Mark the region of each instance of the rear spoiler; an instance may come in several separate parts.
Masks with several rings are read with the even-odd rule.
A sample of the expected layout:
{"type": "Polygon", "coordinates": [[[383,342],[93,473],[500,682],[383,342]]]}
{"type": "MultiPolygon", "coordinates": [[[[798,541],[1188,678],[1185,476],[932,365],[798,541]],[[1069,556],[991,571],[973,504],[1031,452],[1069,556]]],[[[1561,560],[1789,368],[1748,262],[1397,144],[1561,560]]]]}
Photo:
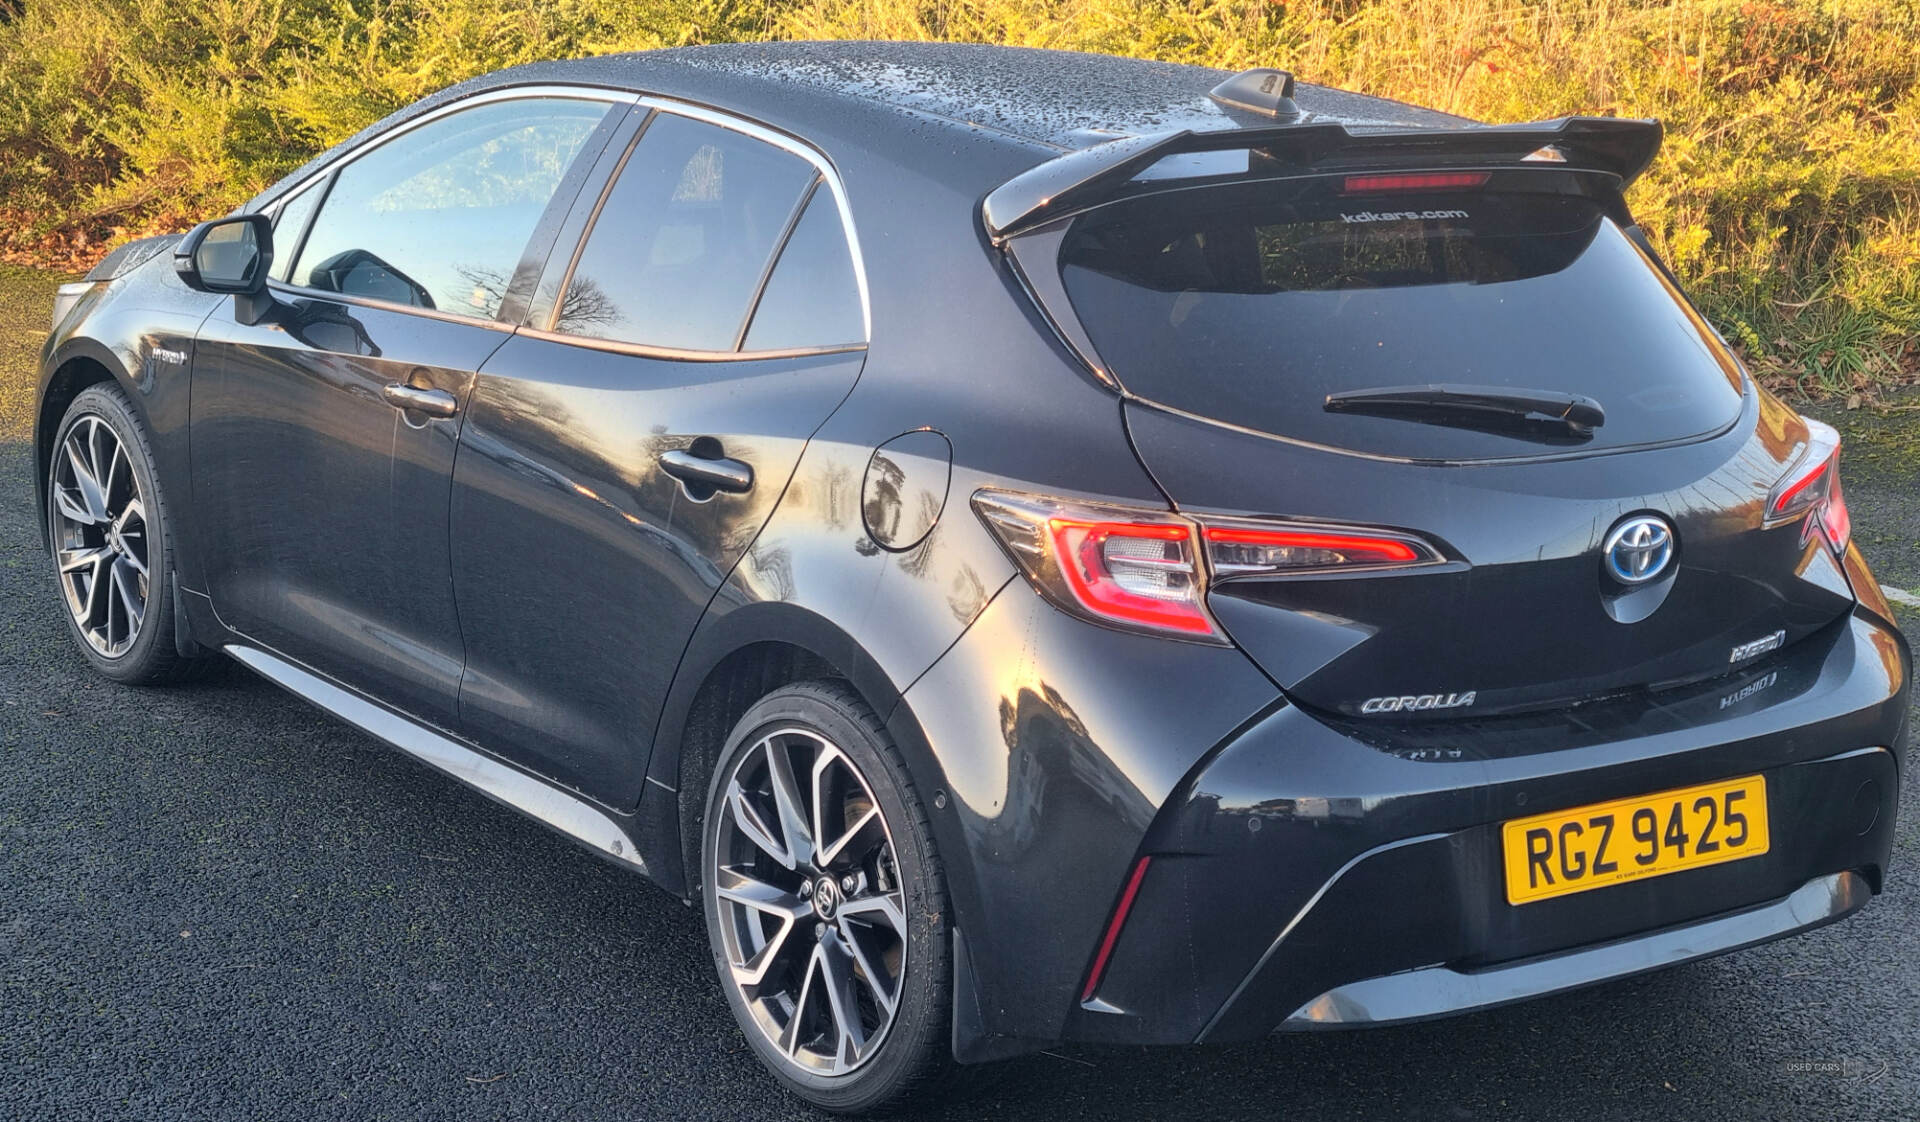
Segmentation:
{"type": "Polygon", "coordinates": [[[1622,189],[1645,171],[1660,148],[1663,132],[1659,121],[1600,117],[1567,117],[1543,122],[1458,128],[1351,132],[1342,124],[1289,124],[1200,132],[1186,130],[1126,137],[1079,150],[1038,165],[994,189],[983,202],[983,217],[987,231],[996,244],[1066,214],[1112,197],[1133,177],[1169,155],[1252,148],[1303,172],[1332,168],[1484,166],[1493,161],[1547,163],[1564,170],[1595,171],[1619,177],[1622,189]]]}

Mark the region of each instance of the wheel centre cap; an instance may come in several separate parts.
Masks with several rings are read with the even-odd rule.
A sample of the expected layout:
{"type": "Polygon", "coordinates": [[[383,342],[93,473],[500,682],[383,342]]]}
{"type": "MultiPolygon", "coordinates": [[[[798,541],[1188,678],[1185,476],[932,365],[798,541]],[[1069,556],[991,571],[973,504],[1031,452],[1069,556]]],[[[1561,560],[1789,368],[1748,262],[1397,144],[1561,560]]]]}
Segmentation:
{"type": "Polygon", "coordinates": [[[831,875],[823,875],[815,883],[812,893],[812,902],[815,913],[820,919],[831,919],[841,900],[840,890],[831,875]]]}

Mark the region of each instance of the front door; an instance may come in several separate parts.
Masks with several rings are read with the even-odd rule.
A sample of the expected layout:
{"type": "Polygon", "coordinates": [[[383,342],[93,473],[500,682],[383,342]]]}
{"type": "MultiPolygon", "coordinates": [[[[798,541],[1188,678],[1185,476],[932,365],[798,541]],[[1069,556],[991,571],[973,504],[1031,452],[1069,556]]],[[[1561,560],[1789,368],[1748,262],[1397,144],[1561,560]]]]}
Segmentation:
{"type": "Polygon", "coordinates": [[[453,579],[469,656],[460,698],[461,730],[468,738],[616,806],[636,802],[657,717],[683,649],[711,598],[772,512],[808,440],[850,390],[864,361],[865,322],[853,253],[823,162],[739,129],[661,111],[650,119],[603,200],[581,197],[579,214],[597,214],[574,265],[561,245],[522,330],[485,363],[474,390],[453,477],[453,579]]]}
{"type": "Polygon", "coordinates": [[[230,306],[210,317],[195,347],[190,432],[194,495],[209,594],[222,622],[251,639],[431,723],[452,728],[463,652],[448,561],[449,489],[461,422],[480,366],[513,332],[498,315],[529,242],[577,159],[597,136],[612,107],[606,101],[553,97],[494,101],[436,116],[360,154],[284,203],[276,232],[276,305],[260,323],[241,323],[230,306]]]}

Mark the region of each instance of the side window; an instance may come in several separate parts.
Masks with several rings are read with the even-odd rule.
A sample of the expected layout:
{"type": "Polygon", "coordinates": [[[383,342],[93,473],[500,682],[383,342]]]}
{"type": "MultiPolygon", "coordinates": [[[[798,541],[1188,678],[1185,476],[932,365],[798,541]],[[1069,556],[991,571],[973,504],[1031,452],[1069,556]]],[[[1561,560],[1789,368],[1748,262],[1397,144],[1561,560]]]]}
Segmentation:
{"type": "Polygon", "coordinates": [[[746,351],[823,347],[865,342],[865,324],[851,251],[833,192],[823,183],[817,184],[802,216],[785,245],[761,295],[743,345],[746,351]]]}
{"type": "Polygon", "coordinates": [[[730,129],[667,113],[656,113],[627,159],[587,237],[552,326],[555,331],[678,350],[733,351],[766,266],[815,174],[811,164],[797,156],[730,129]]]}
{"type": "Polygon", "coordinates": [[[299,241],[325,191],[324,175],[292,197],[276,204],[272,213],[275,257],[269,274],[272,279],[285,282],[291,274],[299,241]]]}
{"type": "Polygon", "coordinates": [[[337,175],[292,269],[292,283],[303,287],[480,317],[494,317],[526,243],[568,168],[611,106],[605,102],[554,98],[531,98],[480,105],[418,126],[348,163],[337,175]]]}

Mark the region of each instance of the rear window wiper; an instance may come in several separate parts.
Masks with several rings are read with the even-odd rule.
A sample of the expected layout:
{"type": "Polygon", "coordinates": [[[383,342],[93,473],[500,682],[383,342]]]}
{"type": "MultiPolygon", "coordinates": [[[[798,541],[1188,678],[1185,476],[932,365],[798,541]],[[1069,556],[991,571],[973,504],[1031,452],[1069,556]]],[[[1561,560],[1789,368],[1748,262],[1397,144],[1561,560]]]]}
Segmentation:
{"type": "Polygon", "coordinates": [[[1502,420],[1527,426],[1551,426],[1563,429],[1567,435],[1586,439],[1605,421],[1605,411],[1598,401],[1583,395],[1555,391],[1447,384],[1388,387],[1337,392],[1326,396],[1324,408],[1329,412],[1364,413],[1394,416],[1405,415],[1407,419],[1442,424],[1463,420],[1471,427],[1502,420]]]}

